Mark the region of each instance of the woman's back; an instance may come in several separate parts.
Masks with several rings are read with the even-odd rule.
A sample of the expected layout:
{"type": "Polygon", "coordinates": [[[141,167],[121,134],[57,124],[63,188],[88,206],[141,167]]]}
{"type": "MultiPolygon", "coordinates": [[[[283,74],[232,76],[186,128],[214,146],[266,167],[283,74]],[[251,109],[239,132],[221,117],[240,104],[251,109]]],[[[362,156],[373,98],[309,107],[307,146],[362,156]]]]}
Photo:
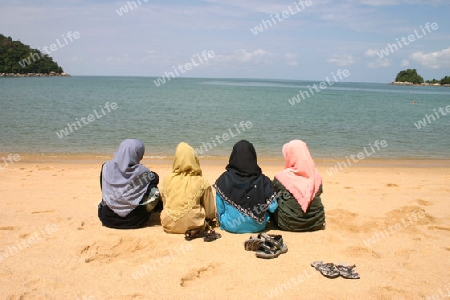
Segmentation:
{"type": "Polygon", "coordinates": [[[169,233],[184,233],[188,230],[205,228],[205,219],[213,219],[215,215],[215,208],[213,200],[212,190],[210,184],[202,177],[202,173],[198,159],[192,147],[187,144],[182,142],[177,147],[172,172],[167,175],[163,181],[163,186],[161,190],[164,204],[164,208],[161,214],[161,222],[165,231],[169,233]]]}

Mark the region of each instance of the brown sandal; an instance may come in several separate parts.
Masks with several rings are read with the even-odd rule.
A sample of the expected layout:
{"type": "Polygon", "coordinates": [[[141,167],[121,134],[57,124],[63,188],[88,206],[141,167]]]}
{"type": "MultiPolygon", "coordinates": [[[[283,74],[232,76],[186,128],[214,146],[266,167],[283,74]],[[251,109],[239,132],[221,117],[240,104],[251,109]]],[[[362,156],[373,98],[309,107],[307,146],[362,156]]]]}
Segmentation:
{"type": "Polygon", "coordinates": [[[191,230],[187,230],[185,233],[185,240],[190,241],[197,238],[204,238],[205,243],[206,242],[210,242],[215,240],[219,238],[221,238],[221,234],[217,233],[212,229],[208,230],[204,229],[195,229],[191,230]]]}

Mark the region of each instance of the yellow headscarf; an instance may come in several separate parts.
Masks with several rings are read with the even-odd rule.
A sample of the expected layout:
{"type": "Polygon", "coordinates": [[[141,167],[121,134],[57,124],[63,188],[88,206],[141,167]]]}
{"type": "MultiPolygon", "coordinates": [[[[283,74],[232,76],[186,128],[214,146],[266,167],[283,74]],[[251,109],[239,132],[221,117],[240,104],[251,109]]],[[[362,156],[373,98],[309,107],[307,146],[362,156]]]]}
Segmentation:
{"type": "Polygon", "coordinates": [[[194,149],[185,142],[182,142],[177,145],[172,172],[165,177],[163,183],[162,188],[164,203],[164,209],[169,216],[176,221],[188,213],[195,205],[199,203],[200,199],[205,189],[208,188],[209,184],[202,176],[202,171],[200,167],[199,161],[194,149]]]}

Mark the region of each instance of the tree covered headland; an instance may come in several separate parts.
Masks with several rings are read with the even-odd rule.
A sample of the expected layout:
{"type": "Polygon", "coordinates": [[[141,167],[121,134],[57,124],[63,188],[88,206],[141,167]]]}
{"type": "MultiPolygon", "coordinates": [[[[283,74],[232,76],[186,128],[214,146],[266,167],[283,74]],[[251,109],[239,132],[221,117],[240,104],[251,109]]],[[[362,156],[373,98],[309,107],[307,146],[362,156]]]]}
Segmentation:
{"type": "MultiPolygon", "coordinates": [[[[398,73],[395,79],[395,82],[407,82],[415,84],[420,84],[424,83],[424,81],[422,77],[417,73],[416,69],[406,69],[408,70],[403,70],[398,73]]],[[[450,84],[450,76],[446,76],[440,80],[433,79],[431,80],[427,80],[426,83],[431,84],[438,84],[445,85],[450,84]]]]}
{"type": "Polygon", "coordinates": [[[49,56],[43,53],[37,49],[33,49],[29,46],[24,44],[19,41],[14,41],[9,37],[0,34],[0,73],[14,73],[23,74],[34,73],[49,74],[52,72],[59,74],[64,72],[62,68],[49,56]]]}
{"type": "Polygon", "coordinates": [[[408,69],[406,70],[400,71],[397,75],[395,79],[396,82],[410,82],[416,84],[420,84],[424,82],[423,78],[419,75],[417,73],[416,69],[408,69]]]}

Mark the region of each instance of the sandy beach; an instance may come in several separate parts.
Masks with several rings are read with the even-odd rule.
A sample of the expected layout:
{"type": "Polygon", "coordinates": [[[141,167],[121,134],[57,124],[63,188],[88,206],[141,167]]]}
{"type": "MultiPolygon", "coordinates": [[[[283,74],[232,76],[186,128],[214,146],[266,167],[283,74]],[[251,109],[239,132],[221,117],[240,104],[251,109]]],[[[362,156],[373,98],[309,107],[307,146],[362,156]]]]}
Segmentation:
{"type": "MultiPolygon", "coordinates": [[[[217,229],[222,235],[221,239],[208,243],[200,239],[185,241],[183,235],[164,234],[159,222],[159,214],[153,214],[148,227],[136,230],[121,231],[102,227],[97,215],[97,205],[101,198],[99,183],[100,164],[111,157],[21,155],[19,161],[1,167],[0,173],[0,299],[288,299],[441,299],[450,296],[450,272],[448,268],[450,245],[450,161],[363,161],[329,176],[326,171],[334,163],[316,160],[317,166],[323,177],[323,201],[326,211],[327,230],[309,233],[283,232],[270,225],[269,232],[282,234],[290,251],[273,260],[257,259],[253,252],[244,251],[243,243],[251,234],[231,234],[217,229]],[[309,265],[318,260],[336,263],[343,262],[354,264],[361,276],[360,280],[327,279],[309,265]]],[[[204,175],[212,184],[223,171],[227,161],[222,159],[200,159],[204,175]]],[[[144,159],[143,163],[162,177],[171,170],[172,160],[144,159]]],[[[265,174],[271,178],[285,166],[283,160],[269,160],[260,159],[259,163],[265,174]]]]}

